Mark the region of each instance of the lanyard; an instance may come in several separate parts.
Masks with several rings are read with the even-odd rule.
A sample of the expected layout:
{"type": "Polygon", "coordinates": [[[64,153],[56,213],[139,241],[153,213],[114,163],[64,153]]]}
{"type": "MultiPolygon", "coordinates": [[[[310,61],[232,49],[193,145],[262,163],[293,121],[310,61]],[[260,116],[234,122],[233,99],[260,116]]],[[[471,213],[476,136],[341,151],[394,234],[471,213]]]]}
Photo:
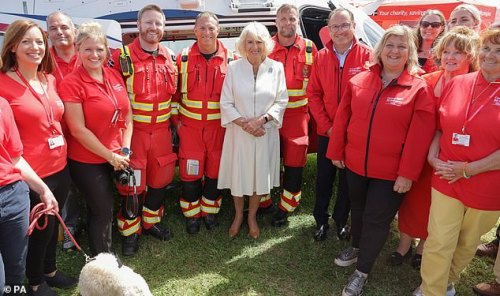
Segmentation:
{"type": "MultiPolygon", "coordinates": [[[[39,93],[37,93],[26,79],[19,71],[17,68],[15,71],[17,75],[31,92],[36,99],[40,102],[43,107],[46,114],[49,125],[53,127],[54,125],[54,115],[52,107],[50,103],[49,98],[46,91],[44,86],[42,84],[41,80],[38,80],[43,91],[46,102],[46,104],[45,105],[39,93]]],[[[47,77],[46,80],[48,82],[47,77]]],[[[37,75],[38,77],[38,72],[37,75]]],[[[47,86],[48,88],[48,83],[47,86]]]]}
{"type": "Polygon", "coordinates": [[[462,134],[465,134],[466,126],[469,122],[471,122],[474,117],[491,101],[498,91],[498,87],[489,98],[483,102],[473,114],[469,116],[470,107],[475,103],[484,92],[488,89],[491,84],[497,84],[493,82],[491,82],[474,98],[473,99],[474,89],[476,88],[479,76],[477,76],[472,89],[472,93],[470,97],[469,103],[466,110],[464,123],[462,129],[462,134]]]}
{"type": "Polygon", "coordinates": [[[113,89],[109,83],[110,82],[106,80],[104,76],[103,75],[103,80],[105,87],[105,89],[104,89],[97,83],[96,85],[99,90],[110,100],[113,105],[115,109],[115,111],[119,111],[120,109],[118,106],[118,101],[113,90],[113,89]]]}

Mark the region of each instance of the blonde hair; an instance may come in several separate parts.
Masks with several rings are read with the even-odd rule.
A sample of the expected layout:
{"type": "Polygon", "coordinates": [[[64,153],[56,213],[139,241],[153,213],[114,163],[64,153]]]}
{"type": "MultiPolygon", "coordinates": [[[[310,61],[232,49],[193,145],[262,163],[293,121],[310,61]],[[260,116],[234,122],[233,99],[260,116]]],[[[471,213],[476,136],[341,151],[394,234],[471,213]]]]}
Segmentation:
{"type": "Polygon", "coordinates": [[[382,52],[385,45],[388,39],[393,36],[401,37],[408,45],[408,59],[406,63],[406,68],[409,73],[413,75],[419,72],[417,46],[416,48],[415,35],[411,28],[405,25],[395,25],[386,30],[386,31],[379,42],[375,46],[372,57],[372,64],[378,64],[383,66],[381,59],[382,52]]]}
{"type": "Polygon", "coordinates": [[[500,45],[500,28],[490,28],[486,30],[481,34],[480,41],[481,46],[484,46],[485,43],[489,42],[496,45],[500,45]]]}
{"type": "Polygon", "coordinates": [[[91,21],[91,22],[82,23],[78,28],[78,32],[75,43],[78,49],[84,41],[90,39],[94,41],[101,42],[105,47],[107,51],[107,57],[109,58],[110,54],[109,50],[108,43],[105,33],[104,33],[100,24],[96,22],[91,21]]]}
{"type": "Polygon", "coordinates": [[[435,62],[439,67],[441,64],[441,59],[443,52],[449,45],[453,44],[458,51],[466,54],[470,64],[470,71],[476,71],[478,68],[478,63],[479,35],[473,30],[469,28],[462,26],[458,26],[443,35],[434,48],[435,56],[435,62]]]}
{"type": "Polygon", "coordinates": [[[245,44],[246,40],[249,36],[253,37],[260,41],[264,42],[265,48],[263,54],[267,57],[272,51],[274,47],[274,43],[267,28],[263,24],[255,22],[251,22],[246,26],[241,33],[239,38],[236,42],[236,48],[239,53],[242,57],[246,57],[247,53],[245,48],[245,44]]]}

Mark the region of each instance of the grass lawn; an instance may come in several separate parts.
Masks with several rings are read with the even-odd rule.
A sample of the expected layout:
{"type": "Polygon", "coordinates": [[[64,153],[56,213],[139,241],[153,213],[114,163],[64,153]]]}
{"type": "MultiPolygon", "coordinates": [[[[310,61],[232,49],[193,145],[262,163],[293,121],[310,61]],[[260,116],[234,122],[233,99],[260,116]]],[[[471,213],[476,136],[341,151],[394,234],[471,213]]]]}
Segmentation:
{"type": "MultiPolygon", "coordinates": [[[[312,215],[316,171],[315,167],[316,155],[309,155],[308,164],[304,174],[304,181],[301,205],[290,218],[288,227],[277,229],[270,226],[271,215],[260,217],[261,237],[256,241],[247,236],[248,228],[244,227],[236,239],[229,238],[227,232],[233,216],[232,200],[228,194],[224,199],[220,215],[220,228],[210,232],[203,227],[198,235],[188,235],[185,231],[185,224],[177,199],[179,192],[170,191],[166,203],[166,222],[174,233],[174,238],[167,242],[160,242],[148,236],[141,237],[140,249],[137,255],[131,258],[121,257],[124,263],[132,268],[146,279],[154,295],[335,295],[339,295],[354,267],[342,268],[334,265],[333,260],[338,252],[349,245],[349,242],[338,241],[331,228],[327,241],[317,242],[312,239],[316,227],[312,215]]],[[[397,244],[397,223],[394,223],[391,235],[370,276],[364,294],[368,296],[390,296],[411,295],[412,290],[419,284],[419,272],[413,270],[408,263],[398,267],[387,266],[386,259],[397,244]]],[[[475,258],[456,286],[459,295],[473,295],[471,288],[477,282],[494,279],[492,271],[494,260],[475,258]]],[[[79,252],[66,253],[60,252],[58,256],[58,265],[61,270],[76,276],[84,264],[83,256],[79,252]]],[[[61,295],[78,295],[77,288],[70,290],[59,290],[61,295]]],[[[115,250],[120,251],[120,234],[114,233],[115,250]]],[[[80,239],[83,249],[88,250],[85,234],[80,239]]],[[[493,238],[493,230],[482,239],[487,240],[493,238]]],[[[278,191],[273,193],[273,201],[278,200],[278,191]]]]}

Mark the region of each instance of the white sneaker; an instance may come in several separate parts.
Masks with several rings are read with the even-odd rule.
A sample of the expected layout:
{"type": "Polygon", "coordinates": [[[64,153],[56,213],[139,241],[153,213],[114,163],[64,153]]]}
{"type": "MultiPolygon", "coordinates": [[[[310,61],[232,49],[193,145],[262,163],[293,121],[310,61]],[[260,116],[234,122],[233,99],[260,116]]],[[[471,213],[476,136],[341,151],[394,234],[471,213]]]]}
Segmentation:
{"type": "MultiPolygon", "coordinates": [[[[446,296],[454,296],[456,295],[456,291],[453,283],[449,283],[446,290],[446,296]]],[[[421,290],[420,286],[419,286],[412,292],[412,296],[424,296],[424,295],[421,290]]]]}
{"type": "Polygon", "coordinates": [[[339,253],[336,257],[334,261],[335,264],[342,267],[346,267],[351,265],[357,262],[359,252],[359,248],[355,248],[351,246],[345,249],[339,253]]]}

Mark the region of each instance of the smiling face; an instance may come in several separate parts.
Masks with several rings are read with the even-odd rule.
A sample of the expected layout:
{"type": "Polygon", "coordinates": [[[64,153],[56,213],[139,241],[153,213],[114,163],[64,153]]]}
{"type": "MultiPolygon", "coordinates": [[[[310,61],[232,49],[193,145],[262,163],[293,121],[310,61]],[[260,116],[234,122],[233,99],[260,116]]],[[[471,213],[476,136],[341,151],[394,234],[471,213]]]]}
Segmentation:
{"type": "Polygon", "coordinates": [[[465,73],[468,71],[470,63],[466,53],[458,50],[455,46],[454,41],[444,48],[441,57],[441,67],[446,71],[451,73],[456,72],[465,73]]]}
{"type": "Polygon", "coordinates": [[[48,36],[53,46],[57,48],[66,48],[74,46],[75,38],[75,31],[68,17],[62,14],[55,14],[47,20],[48,36]]]}
{"type": "Polygon", "coordinates": [[[16,60],[18,65],[39,65],[42,61],[45,54],[45,50],[46,46],[43,37],[42,33],[38,27],[32,27],[25,33],[23,37],[20,41],[18,45],[13,48],[12,52],[15,52],[16,60]]]}
{"type": "Polygon", "coordinates": [[[88,38],[81,42],[78,48],[78,52],[79,58],[82,63],[83,67],[90,73],[91,72],[100,71],[103,64],[107,57],[107,50],[105,45],[102,41],[96,40],[93,38],[88,38]]]}
{"type": "Polygon", "coordinates": [[[409,54],[409,49],[408,42],[404,38],[400,36],[393,35],[388,37],[383,47],[380,58],[382,63],[383,67],[389,71],[396,72],[404,71],[403,70],[408,60],[409,54]]]}
{"type": "Polygon", "coordinates": [[[453,11],[450,16],[450,20],[448,24],[448,28],[451,29],[457,26],[465,26],[469,28],[474,29],[478,26],[477,25],[472,14],[467,10],[465,9],[460,9],[453,11]]]}
{"type": "Polygon", "coordinates": [[[437,15],[427,15],[421,20],[419,30],[423,40],[428,40],[432,42],[436,39],[439,34],[444,30],[444,24],[442,24],[440,17],[437,15]],[[438,28],[436,25],[439,24],[438,28]]]}
{"type": "Polygon", "coordinates": [[[488,76],[496,79],[500,79],[500,44],[495,44],[491,42],[487,41],[480,49],[479,58],[479,64],[482,72],[488,76]]]}
{"type": "Polygon", "coordinates": [[[139,37],[142,44],[146,44],[152,47],[156,48],[163,37],[164,27],[164,23],[165,21],[162,14],[160,12],[152,10],[146,10],[141,14],[141,19],[137,21],[137,24],[139,32],[139,37]]]}
{"type": "Polygon", "coordinates": [[[209,16],[205,16],[200,18],[196,21],[194,31],[199,48],[210,52],[205,53],[211,53],[217,50],[217,39],[219,32],[219,28],[216,20],[209,16]]]}
{"type": "Polygon", "coordinates": [[[347,11],[340,11],[340,12],[333,14],[328,23],[329,30],[331,39],[332,39],[334,47],[338,50],[340,49],[345,50],[349,47],[353,40],[355,28],[355,24],[347,11]]]}
{"type": "Polygon", "coordinates": [[[250,34],[246,37],[245,42],[245,49],[246,55],[248,60],[252,62],[253,61],[259,62],[263,59],[265,51],[265,46],[264,41],[250,34]]]}
{"type": "Polygon", "coordinates": [[[298,16],[298,12],[294,9],[287,9],[289,10],[279,12],[276,17],[276,24],[278,32],[278,35],[287,38],[295,37],[297,29],[299,20],[298,16]]]}

